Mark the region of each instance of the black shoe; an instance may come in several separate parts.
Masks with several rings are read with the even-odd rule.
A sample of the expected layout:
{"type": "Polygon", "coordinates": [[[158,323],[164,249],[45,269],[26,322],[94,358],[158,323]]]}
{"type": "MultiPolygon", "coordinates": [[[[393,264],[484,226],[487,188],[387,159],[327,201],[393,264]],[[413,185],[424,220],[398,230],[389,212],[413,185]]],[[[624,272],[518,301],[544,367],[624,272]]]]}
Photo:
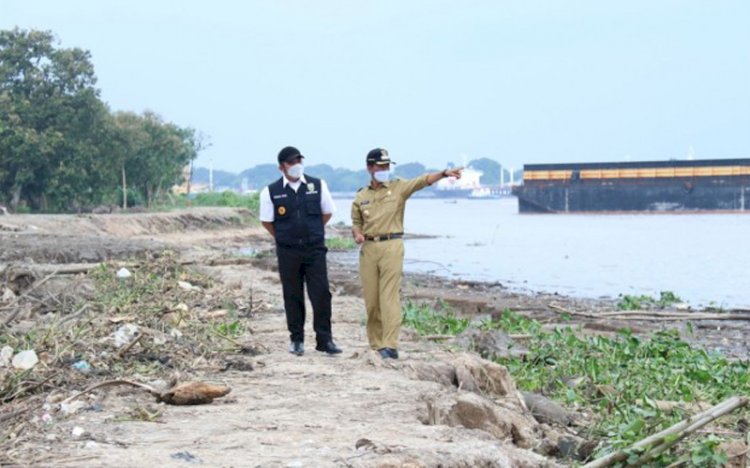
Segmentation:
{"type": "Polygon", "coordinates": [[[391,348],[385,348],[388,352],[390,354],[390,358],[394,359],[398,359],[399,357],[399,355],[397,349],[391,348]]]}
{"type": "Polygon", "coordinates": [[[304,343],[300,341],[292,341],[289,346],[289,352],[298,356],[302,356],[304,353],[304,343]]]}
{"type": "Polygon", "coordinates": [[[389,350],[389,348],[381,348],[377,350],[382,359],[386,359],[391,358],[391,354],[389,350]]]}
{"type": "Polygon", "coordinates": [[[317,351],[325,352],[329,354],[335,354],[342,353],[342,350],[331,340],[321,343],[319,342],[316,346],[317,351]]]}

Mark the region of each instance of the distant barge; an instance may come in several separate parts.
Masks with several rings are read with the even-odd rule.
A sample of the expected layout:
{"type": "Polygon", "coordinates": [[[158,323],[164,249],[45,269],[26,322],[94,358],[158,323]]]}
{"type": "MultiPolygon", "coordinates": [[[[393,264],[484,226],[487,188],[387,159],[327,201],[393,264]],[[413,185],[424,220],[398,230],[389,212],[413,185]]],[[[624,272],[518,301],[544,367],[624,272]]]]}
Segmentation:
{"type": "Polygon", "coordinates": [[[717,160],[702,160],[561,164],[533,164],[524,166],[523,184],[514,188],[512,193],[518,197],[519,212],[524,213],[632,212],[747,212],[750,208],[750,159],[721,159],[717,160]]]}

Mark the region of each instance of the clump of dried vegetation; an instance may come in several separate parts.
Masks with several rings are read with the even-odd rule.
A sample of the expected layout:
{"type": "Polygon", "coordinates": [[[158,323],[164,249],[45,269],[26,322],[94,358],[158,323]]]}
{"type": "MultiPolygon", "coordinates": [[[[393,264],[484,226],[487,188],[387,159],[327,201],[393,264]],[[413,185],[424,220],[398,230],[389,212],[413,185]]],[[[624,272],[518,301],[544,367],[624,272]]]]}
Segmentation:
{"type": "Polygon", "coordinates": [[[174,253],[164,252],[136,263],[122,264],[106,263],[78,268],[62,267],[49,272],[31,267],[6,266],[0,273],[0,349],[5,348],[6,359],[0,363],[0,454],[0,464],[17,463],[12,448],[22,440],[38,421],[41,408],[59,405],[77,391],[108,380],[143,382],[158,380],[175,383],[195,375],[197,371],[233,369],[252,370],[252,364],[242,360],[263,352],[262,347],[254,342],[249,319],[266,305],[239,288],[217,285],[208,277],[182,264],[174,253]],[[33,352],[38,362],[27,368],[18,367],[9,359],[24,350],[33,352]]]}

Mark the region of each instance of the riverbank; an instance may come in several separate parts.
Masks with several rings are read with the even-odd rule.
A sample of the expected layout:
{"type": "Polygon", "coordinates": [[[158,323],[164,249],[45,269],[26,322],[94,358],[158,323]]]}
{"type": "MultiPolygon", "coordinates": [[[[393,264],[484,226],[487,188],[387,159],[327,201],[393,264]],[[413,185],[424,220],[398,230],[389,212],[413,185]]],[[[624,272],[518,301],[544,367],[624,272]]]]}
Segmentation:
{"type": "MultiPolygon", "coordinates": [[[[426,339],[404,329],[400,361],[384,361],[367,349],[360,286],[355,267],[331,254],[330,263],[335,338],[345,354],[333,358],[310,349],[300,358],[288,354],[282,299],[270,238],[247,211],[226,209],[195,209],[161,214],[60,216],[12,216],[0,218],[1,321],[7,322],[2,345],[12,347],[14,353],[33,344],[40,362],[24,372],[5,364],[0,370],[4,389],[2,465],[133,466],[155,463],[174,467],[197,461],[210,466],[554,466],[574,463],[559,450],[577,429],[537,421],[520,398],[505,368],[458,349],[454,343],[426,339]],[[232,388],[229,395],[202,406],[166,406],[141,390],[120,386],[94,391],[81,397],[82,404],[64,410],[59,403],[89,385],[113,378],[126,378],[148,383],[200,380],[232,388]],[[142,339],[119,347],[105,339],[128,323],[147,331],[142,339]],[[114,275],[122,267],[138,277],[145,302],[136,302],[114,275]],[[112,286],[105,300],[96,290],[112,286]],[[86,374],[78,371],[83,361],[92,367],[86,374]],[[254,255],[238,255],[240,249],[249,247],[254,255]]],[[[491,316],[508,308],[548,326],[579,324],[584,333],[613,334],[623,325],[644,333],[665,327],[684,328],[687,322],[588,318],[575,312],[594,314],[612,310],[612,303],[553,295],[512,292],[500,284],[445,280],[431,275],[406,275],[403,287],[404,301],[447,304],[463,317],[491,316]]],[[[723,347],[740,358],[748,355],[744,338],[726,347],[727,333],[746,334],[743,321],[701,321],[691,337],[697,345],[723,347]]],[[[315,342],[308,322],[306,341],[315,342]]]]}

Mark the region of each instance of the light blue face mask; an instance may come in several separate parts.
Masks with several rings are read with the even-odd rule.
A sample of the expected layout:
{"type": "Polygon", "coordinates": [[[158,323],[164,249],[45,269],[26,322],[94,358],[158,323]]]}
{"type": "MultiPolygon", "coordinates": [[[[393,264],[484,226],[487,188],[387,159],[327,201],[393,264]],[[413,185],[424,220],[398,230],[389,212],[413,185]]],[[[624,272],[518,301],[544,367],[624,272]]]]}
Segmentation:
{"type": "Polygon", "coordinates": [[[374,172],[373,176],[376,181],[380,183],[384,183],[389,181],[391,178],[392,172],[389,170],[385,171],[380,171],[374,172]]]}
{"type": "Polygon", "coordinates": [[[304,173],[304,167],[302,163],[299,163],[287,169],[287,175],[292,178],[297,179],[301,177],[304,173]]]}

